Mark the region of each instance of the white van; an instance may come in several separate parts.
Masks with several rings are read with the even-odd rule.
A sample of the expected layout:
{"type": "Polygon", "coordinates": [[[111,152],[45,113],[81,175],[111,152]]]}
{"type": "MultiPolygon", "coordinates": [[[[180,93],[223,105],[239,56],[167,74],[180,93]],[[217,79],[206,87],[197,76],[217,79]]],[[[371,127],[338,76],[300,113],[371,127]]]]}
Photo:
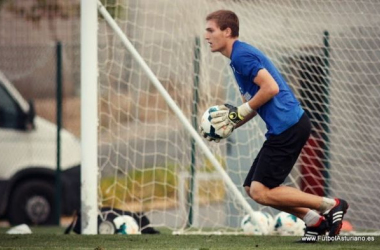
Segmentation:
{"type": "MultiPolygon", "coordinates": [[[[0,218],[7,219],[12,225],[25,223],[30,224],[48,225],[55,223],[55,199],[56,195],[55,186],[55,179],[57,164],[57,129],[56,125],[40,117],[36,116],[32,102],[27,102],[9,81],[0,70],[0,218]]],[[[61,129],[61,181],[62,185],[61,194],[61,213],[71,215],[73,211],[79,209],[80,199],[80,143],[77,138],[66,130],[61,129]]]]}

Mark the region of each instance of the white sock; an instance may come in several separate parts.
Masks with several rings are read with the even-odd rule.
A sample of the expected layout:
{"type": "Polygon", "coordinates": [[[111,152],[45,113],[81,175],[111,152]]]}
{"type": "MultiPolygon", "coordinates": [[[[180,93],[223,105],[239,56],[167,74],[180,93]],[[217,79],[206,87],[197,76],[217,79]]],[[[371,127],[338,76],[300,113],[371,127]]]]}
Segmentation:
{"type": "Polygon", "coordinates": [[[333,199],[325,197],[323,197],[322,200],[321,207],[320,205],[319,211],[324,214],[325,213],[326,213],[332,209],[336,204],[336,201],[333,199]]]}
{"type": "Polygon", "coordinates": [[[321,215],[319,215],[316,211],[312,210],[309,210],[305,216],[304,215],[303,220],[307,226],[313,226],[317,224],[320,219],[321,215]]]}

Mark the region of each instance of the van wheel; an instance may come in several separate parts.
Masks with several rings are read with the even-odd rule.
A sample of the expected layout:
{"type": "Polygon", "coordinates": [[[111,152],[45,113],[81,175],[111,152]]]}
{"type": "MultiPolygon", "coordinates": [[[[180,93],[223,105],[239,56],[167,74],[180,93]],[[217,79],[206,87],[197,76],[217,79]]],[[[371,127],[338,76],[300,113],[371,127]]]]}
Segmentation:
{"type": "Polygon", "coordinates": [[[33,181],[28,181],[17,186],[10,198],[10,201],[8,209],[8,216],[9,222],[13,225],[23,224],[23,223],[35,225],[50,225],[55,224],[54,211],[55,213],[54,198],[54,194],[55,190],[52,184],[45,182],[41,180],[31,180],[33,181]]]}

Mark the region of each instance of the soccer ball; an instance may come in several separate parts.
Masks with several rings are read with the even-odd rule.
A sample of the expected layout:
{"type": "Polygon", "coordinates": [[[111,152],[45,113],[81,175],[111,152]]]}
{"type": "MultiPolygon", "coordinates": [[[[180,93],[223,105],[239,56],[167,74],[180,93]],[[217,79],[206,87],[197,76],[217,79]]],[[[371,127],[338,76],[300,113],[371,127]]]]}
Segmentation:
{"type": "Polygon", "coordinates": [[[302,220],[291,214],[285,212],[281,212],[275,216],[274,221],[275,225],[274,226],[274,232],[277,234],[284,236],[301,236],[305,233],[304,232],[306,226],[303,220],[302,220]]]}
{"type": "Polygon", "coordinates": [[[132,216],[126,215],[116,217],[113,221],[113,222],[115,226],[117,235],[118,234],[124,234],[128,235],[135,234],[140,234],[139,227],[136,221],[132,216]]]}
{"type": "Polygon", "coordinates": [[[214,139],[223,139],[223,137],[218,132],[212,125],[210,121],[211,121],[211,113],[219,110],[218,107],[219,106],[213,106],[208,109],[205,112],[202,117],[201,122],[201,127],[206,134],[208,136],[214,139]]]}
{"type": "Polygon", "coordinates": [[[266,235],[271,233],[271,229],[273,226],[273,217],[269,214],[268,213],[259,211],[260,212],[252,212],[254,213],[257,220],[253,220],[249,214],[244,217],[241,223],[241,227],[246,235],[266,235]],[[261,230],[259,224],[260,224],[262,228],[261,230]]]}

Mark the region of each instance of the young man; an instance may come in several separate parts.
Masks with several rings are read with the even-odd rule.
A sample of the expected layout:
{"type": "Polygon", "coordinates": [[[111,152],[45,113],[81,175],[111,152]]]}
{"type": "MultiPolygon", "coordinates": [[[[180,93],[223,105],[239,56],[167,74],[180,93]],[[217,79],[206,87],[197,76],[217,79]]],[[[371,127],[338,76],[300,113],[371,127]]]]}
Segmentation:
{"type": "Polygon", "coordinates": [[[207,15],[205,38],[209,45],[212,52],[219,52],[231,60],[230,65],[233,71],[241,93],[244,104],[238,107],[227,104],[219,106],[219,111],[212,113],[212,123],[215,128],[223,131],[223,138],[227,137],[237,128],[251,119],[258,113],[267,125],[266,140],[253,163],[244,183],[244,187],[248,195],[258,203],[269,206],[292,214],[304,220],[306,224],[305,236],[309,236],[316,241],[318,235],[323,235],[329,230],[329,236],[339,235],[342,224],[343,216],[348,208],[347,202],[341,199],[332,199],[306,193],[294,188],[281,185],[290,172],[310,134],[311,126],[309,119],[285,81],[272,62],[258,49],[248,44],[238,40],[239,32],[239,21],[237,16],[234,12],[226,10],[220,10],[207,15]]]}

